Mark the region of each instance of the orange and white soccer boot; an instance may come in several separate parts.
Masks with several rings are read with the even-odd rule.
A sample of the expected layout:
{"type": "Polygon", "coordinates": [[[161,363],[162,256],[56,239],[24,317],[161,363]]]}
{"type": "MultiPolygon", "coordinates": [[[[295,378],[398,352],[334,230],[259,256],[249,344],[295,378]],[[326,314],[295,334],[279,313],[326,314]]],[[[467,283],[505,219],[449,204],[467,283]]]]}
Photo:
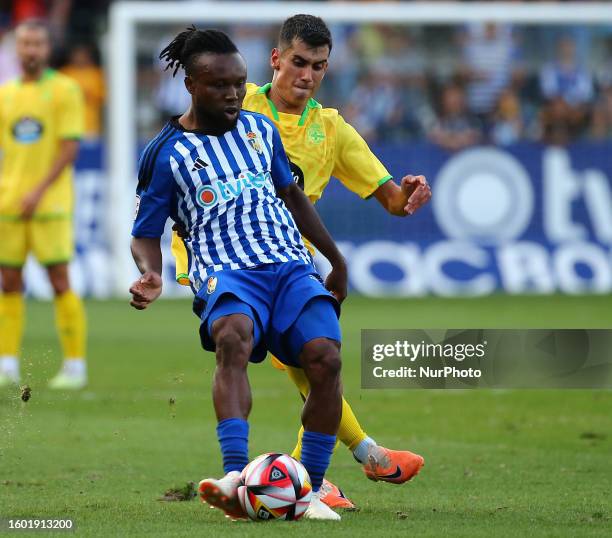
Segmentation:
{"type": "Polygon", "coordinates": [[[311,501],[303,516],[304,519],[319,520],[337,521],[341,520],[341,516],[335,512],[328,506],[322,502],[322,492],[320,490],[312,494],[311,501]]]}
{"type": "Polygon", "coordinates": [[[247,519],[247,515],[240,503],[237,491],[240,484],[240,473],[237,471],[232,471],[219,480],[210,478],[202,480],[199,484],[198,491],[201,500],[212,508],[217,508],[223,511],[227,517],[233,520],[240,519],[247,519]]]}
{"type": "Polygon", "coordinates": [[[401,484],[408,481],[419,473],[424,464],[424,458],[417,454],[407,451],[397,451],[374,445],[368,450],[368,463],[363,466],[363,470],[368,479],[375,481],[383,481],[397,484],[401,484]]]}
{"type": "Polygon", "coordinates": [[[341,489],[336,486],[332,483],[325,479],[324,479],[320,489],[320,497],[321,501],[331,508],[334,509],[343,509],[354,510],[355,506],[344,494],[341,489]]]}

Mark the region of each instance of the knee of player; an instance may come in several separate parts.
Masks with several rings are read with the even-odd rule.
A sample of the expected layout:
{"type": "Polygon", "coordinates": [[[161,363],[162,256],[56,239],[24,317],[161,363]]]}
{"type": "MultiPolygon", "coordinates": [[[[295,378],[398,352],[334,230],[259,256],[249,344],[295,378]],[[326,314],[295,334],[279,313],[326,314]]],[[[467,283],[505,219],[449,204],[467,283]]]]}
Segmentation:
{"type": "Polygon", "coordinates": [[[222,350],[227,353],[246,353],[250,354],[253,339],[252,330],[252,323],[248,320],[243,320],[244,316],[229,316],[220,318],[213,323],[212,332],[212,337],[217,348],[222,350]]]}
{"type": "Polygon", "coordinates": [[[58,270],[56,267],[50,267],[48,271],[49,279],[55,295],[61,295],[65,293],[70,290],[70,282],[68,274],[67,268],[58,270]]]}
{"type": "Polygon", "coordinates": [[[12,280],[4,279],[2,282],[1,289],[3,293],[23,293],[23,284],[21,280],[16,279],[12,280]]]}
{"type": "Polygon", "coordinates": [[[329,339],[321,338],[307,343],[303,349],[301,358],[305,371],[311,375],[309,377],[330,379],[331,378],[339,377],[341,369],[341,359],[340,355],[339,344],[329,339]]]}

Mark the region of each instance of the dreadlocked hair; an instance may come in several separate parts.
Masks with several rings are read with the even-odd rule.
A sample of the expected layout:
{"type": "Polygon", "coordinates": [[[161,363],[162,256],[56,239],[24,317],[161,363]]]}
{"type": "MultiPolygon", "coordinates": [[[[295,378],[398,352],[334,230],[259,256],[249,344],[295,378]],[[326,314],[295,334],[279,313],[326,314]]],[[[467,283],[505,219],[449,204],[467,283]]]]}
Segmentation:
{"type": "Polygon", "coordinates": [[[238,52],[237,48],[230,38],[224,32],[214,29],[199,30],[193,25],[177,35],[170,44],[161,51],[159,58],[167,63],[165,70],[173,69],[172,75],[175,76],[179,68],[183,68],[188,75],[191,69],[194,57],[202,53],[229,54],[238,52]]]}

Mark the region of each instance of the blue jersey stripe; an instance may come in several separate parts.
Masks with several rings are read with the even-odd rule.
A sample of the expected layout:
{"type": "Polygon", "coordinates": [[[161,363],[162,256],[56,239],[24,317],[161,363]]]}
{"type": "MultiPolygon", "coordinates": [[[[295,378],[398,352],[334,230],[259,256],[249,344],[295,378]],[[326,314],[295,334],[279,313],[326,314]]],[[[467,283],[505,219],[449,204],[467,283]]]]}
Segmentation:
{"type": "MultiPolygon", "coordinates": [[[[245,198],[244,193],[237,198],[234,204],[233,223],[235,234],[239,241],[241,248],[248,258],[246,262],[260,264],[264,261],[259,258],[251,246],[250,239],[245,231],[244,225],[242,221],[242,217],[245,206],[245,198]]],[[[218,140],[223,149],[230,166],[235,170],[240,170],[241,168],[237,161],[232,149],[224,136],[218,140]]],[[[243,153],[239,152],[243,161],[248,165],[243,153]]],[[[237,146],[239,151],[240,146],[237,146]]]]}
{"type": "Polygon", "coordinates": [[[139,173],[139,187],[143,189],[147,188],[148,184],[151,180],[155,163],[158,155],[165,142],[173,135],[173,130],[168,123],[157,137],[148,145],[146,154],[143,153],[144,160],[142,168],[142,175],[139,173]]]}
{"type": "MultiPolygon", "coordinates": [[[[214,239],[213,226],[219,227],[218,218],[221,204],[217,203],[206,215],[202,213],[204,223],[202,228],[205,242],[208,249],[211,255],[213,265],[224,265],[228,263],[222,253],[225,249],[225,245],[221,243],[217,244],[214,239]],[[205,215],[208,218],[204,219],[205,215]]],[[[214,178],[217,183],[221,181],[221,178],[225,179],[225,175],[216,154],[205,147],[207,162],[211,163],[213,167],[213,172],[211,175],[206,168],[202,171],[207,177],[207,183],[212,184],[214,178]]]]}
{"type": "Polygon", "coordinates": [[[146,145],[141,154],[138,165],[138,174],[139,190],[141,187],[141,185],[145,186],[145,170],[149,161],[150,154],[152,149],[158,142],[163,136],[166,131],[170,128],[169,125],[165,125],[163,129],[150,141],[146,145]]]}
{"type": "MultiPolygon", "coordinates": [[[[267,244],[263,238],[262,228],[256,213],[256,209],[259,202],[259,195],[257,190],[251,190],[248,195],[249,199],[249,208],[245,207],[245,211],[248,211],[248,217],[253,233],[253,238],[260,247],[265,257],[270,258],[271,246],[267,244]]],[[[251,171],[257,168],[245,143],[238,130],[234,128],[231,132],[232,138],[241,152],[242,157],[251,171]]],[[[281,261],[277,257],[271,258],[275,263],[281,261]]],[[[241,122],[244,127],[244,122],[241,118],[241,122]]],[[[245,194],[243,194],[243,199],[245,198],[245,194]]],[[[260,255],[257,259],[261,259],[260,255]]]]}

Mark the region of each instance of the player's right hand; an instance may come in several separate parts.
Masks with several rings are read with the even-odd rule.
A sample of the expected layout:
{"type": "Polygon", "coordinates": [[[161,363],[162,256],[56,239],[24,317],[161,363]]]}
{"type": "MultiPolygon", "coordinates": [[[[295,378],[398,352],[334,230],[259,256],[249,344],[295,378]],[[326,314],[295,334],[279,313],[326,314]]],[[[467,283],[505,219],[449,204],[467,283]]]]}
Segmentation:
{"type": "Polygon", "coordinates": [[[135,309],[142,310],[146,308],[155,300],[159,297],[162,291],[162,278],[158,273],[152,272],[145,272],[138,280],[133,283],[129,290],[132,295],[132,299],[129,304],[135,308],[135,309]]]}
{"type": "Polygon", "coordinates": [[[348,273],[346,265],[343,259],[342,262],[332,266],[332,269],[325,281],[325,288],[332,293],[332,294],[341,305],[348,293],[348,273]]]}

